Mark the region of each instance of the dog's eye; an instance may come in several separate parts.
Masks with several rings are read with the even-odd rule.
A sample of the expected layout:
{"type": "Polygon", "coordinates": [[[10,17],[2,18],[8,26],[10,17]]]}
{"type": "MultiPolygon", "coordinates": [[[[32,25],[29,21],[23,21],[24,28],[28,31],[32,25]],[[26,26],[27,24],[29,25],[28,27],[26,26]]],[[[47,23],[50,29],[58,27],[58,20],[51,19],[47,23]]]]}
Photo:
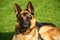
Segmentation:
{"type": "Polygon", "coordinates": [[[31,15],[30,18],[31,19],[32,19],[31,15]]]}
{"type": "Polygon", "coordinates": [[[22,16],[21,18],[20,16],[21,20],[23,20],[22,16]]]}
{"type": "Polygon", "coordinates": [[[32,19],[32,16],[30,14],[30,19],[32,19]]]}
{"type": "Polygon", "coordinates": [[[28,19],[26,20],[31,20],[33,18],[30,16],[26,18],[28,19]]]}

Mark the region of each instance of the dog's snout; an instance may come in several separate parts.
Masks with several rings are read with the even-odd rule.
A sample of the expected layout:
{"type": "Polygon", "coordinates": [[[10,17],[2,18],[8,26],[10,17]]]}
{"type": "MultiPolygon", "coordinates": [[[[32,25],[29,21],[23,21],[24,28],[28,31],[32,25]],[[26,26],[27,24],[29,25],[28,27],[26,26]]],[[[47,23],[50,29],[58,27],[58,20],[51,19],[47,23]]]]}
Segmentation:
{"type": "Polygon", "coordinates": [[[27,21],[25,21],[24,24],[25,25],[29,24],[29,22],[27,21]]]}
{"type": "Polygon", "coordinates": [[[28,27],[28,25],[24,25],[24,27],[28,27]]]}
{"type": "Polygon", "coordinates": [[[25,21],[27,22],[24,22],[23,27],[28,27],[29,26],[29,22],[25,21]]]}

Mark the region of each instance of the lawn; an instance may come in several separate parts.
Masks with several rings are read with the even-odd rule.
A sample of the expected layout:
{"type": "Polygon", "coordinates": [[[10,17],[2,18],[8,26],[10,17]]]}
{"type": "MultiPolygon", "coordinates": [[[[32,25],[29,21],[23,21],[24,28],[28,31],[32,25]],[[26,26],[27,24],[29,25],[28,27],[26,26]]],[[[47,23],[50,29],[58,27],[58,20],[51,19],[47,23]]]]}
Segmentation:
{"type": "Polygon", "coordinates": [[[60,18],[60,0],[38,0],[40,1],[36,0],[0,0],[0,40],[11,40],[14,33],[15,26],[16,22],[16,18],[14,10],[14,3],[16,3],[20,5],[22,9],[25,9],[28,2],[31,1],[33,4],[35,11],[35,13],[34,11],[35,15],[36,21],[41,22],[50,22],[54,24],[59,27],[60,27],[60,22],[59,24],[60,18]]]}

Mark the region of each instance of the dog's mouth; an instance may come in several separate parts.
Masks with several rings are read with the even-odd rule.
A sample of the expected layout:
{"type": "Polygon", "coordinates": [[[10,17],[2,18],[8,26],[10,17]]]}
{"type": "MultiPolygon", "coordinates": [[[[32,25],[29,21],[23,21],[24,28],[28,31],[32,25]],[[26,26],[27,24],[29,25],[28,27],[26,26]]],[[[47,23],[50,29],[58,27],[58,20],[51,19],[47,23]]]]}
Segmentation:
{"type": "Polygon", "coordinates": [[[28,28],[30,26],[28,25],[23,25],[23,28],[28,28]]]}
{"type": "Polygon", "coordinates": [[[21,27],[20,32],[23,32],[21,33],[26,32],[26,30],[28,30],[30,26],[30,22],[24,22],[20,24],[21,27]]]}
{"type": "Polygon", "coordinates": [[[29,29],[29,25],[23,25],[20,30],[21,33],[25,32],[29,29]]]}

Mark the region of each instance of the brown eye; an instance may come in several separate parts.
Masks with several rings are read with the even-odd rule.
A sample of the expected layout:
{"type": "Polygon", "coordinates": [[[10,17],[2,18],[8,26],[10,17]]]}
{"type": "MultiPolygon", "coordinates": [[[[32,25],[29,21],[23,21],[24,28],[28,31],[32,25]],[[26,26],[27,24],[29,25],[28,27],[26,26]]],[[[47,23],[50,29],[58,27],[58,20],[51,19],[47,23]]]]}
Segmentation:
{"type": "Polygon", "coordinates": [[[32,16],[30,14],[30,19],[32,19],[32,16]]]}
{"type": "Polygon", "coordinates": [[[33,18],[30,16],[26,18],[28,19],[26,20],[31,20],[33,18]]]}

